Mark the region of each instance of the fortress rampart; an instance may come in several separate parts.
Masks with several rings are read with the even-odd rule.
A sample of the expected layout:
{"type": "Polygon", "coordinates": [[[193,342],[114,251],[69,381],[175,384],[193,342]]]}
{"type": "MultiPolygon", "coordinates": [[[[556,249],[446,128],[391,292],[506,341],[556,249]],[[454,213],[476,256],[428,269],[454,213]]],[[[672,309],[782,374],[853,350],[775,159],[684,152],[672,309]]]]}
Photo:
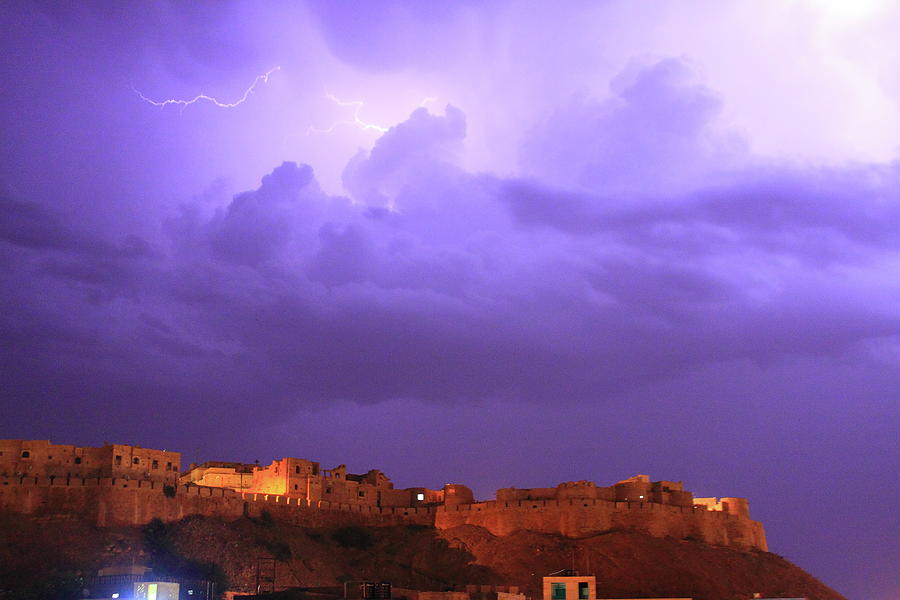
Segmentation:
{"type": "MultiPolygon", "coordinates": [[[[347,474],[344,466],[320,473],[318,464],[300,459],[282,459],[252,472],[238,463],[208,463],[181,476],[181,483],[154,477],[135,478],[131,473],[116,477],[51,474],[0,474],[0,509],[49,521],[75,518],[88,520],[102,527],[143,525],[155,517],[170,522],[195,514],[231,520],[244,516],[257,517],[268,511],[276,520],[309,527],[326,527],[353,524],[379,526],[411,524],[447,529],[463,525],[479,525],[499,537],[526,530],[577,538],[617,529],[637,530],[658,537],[688,538],[733,548],[768,550],[762,524],[749,518],[748,502],[742,498],[694,498],[679,482],[653,481],[641,474],[605,488],[586,481],[563,483],[554,488],[500,489],[495,501],[475,502],[470,489],[460,484],[448,485],[441,490],[422,488],[394,489],[388,478],[375,469],[363,475],[347,474]],[[199,479],[208,484],[218,480],[219,485],[197,485],[199,479]]],[[[120,446],[115,446],[110,456],[114,460],[120,446]]]]}
{"type": "Polygon", "coordinates": [[[573,499],[569,500],[542,500],[503,502],[493,501],[440,509],[435,512],[435,528],[444,529],[466,524],[480,526],[499,536],[508,535],[518,530],[526,530],[578,538],[616,529],[638,530],[656,537],[692,538],[712,544],[745,549],[768,550],[762,524],[743,516],[719,511],[709,511],[702,507],[668,505],[651,502],[643,502],[573,499]]]}
{"type": "Polygon", "coordinates": [[[633,529],[658,537],[692,538],[713,544],[745,549],[768,550],[762,524],[741,515],[708,510],[700,506],[673,506],[650,502],[612,501],[591,499],[494,501],[445,506],[401,507],[382,507],[321,501],[313,503],[281,495],[252,493],[186,484],[175,487],[175,495],[165,495],[162,482],[117,479],[44,478],[0,478],[0,510],[25,514],[48,521],[71,518],[83,518],[102,526],[142,525],[155,518],[171,522],[192,515],[202,515],[230,520],[244,516],[259,517],[265,509],[277,520],[310,527],[325,527],[351,524],[381,526],[404,524],[416,524],[445,529],[467,524],[480,526],[501,537],[522,529],[571,537],[583,537],[612,529],[633,529]]]}

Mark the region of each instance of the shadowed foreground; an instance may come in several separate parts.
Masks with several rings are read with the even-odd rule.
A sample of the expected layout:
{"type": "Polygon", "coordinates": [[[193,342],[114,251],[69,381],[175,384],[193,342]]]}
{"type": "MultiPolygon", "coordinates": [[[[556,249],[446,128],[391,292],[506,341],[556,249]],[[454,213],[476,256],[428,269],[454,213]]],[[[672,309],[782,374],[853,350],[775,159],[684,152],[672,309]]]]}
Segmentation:
{"type": "Polygon", "coordinates": [[[36,520],[4,513],[0,519],[0,599],[80,598],[79,576],[95,574],[98,568],[114,564],[148,564],[158,573],[215,579],[230,590],[253,590],[258,556],[275,557],[278,588],[335,586],[347,579],[387,580],[399,587],[436,591],[467,584],[519,585],[528,596],[540,598],[540,576],[564,568],[574,567],[598,575],[598,597],[682,596],[703,600],[743,600],[760,591],[764,596],[808,597],[812,600],[843,600],[842,596],[778,555],[759,551],[744,552],[694,541],[652,537],[636,532],[614,530],[579,540],[525,531],[498,538],[482,528],[468,525],[440,531],[420,526],[309,528],[282,524],[267,517],[229,521],[196,516],[166,525],[102,529],[76,519],[36,520]]]}

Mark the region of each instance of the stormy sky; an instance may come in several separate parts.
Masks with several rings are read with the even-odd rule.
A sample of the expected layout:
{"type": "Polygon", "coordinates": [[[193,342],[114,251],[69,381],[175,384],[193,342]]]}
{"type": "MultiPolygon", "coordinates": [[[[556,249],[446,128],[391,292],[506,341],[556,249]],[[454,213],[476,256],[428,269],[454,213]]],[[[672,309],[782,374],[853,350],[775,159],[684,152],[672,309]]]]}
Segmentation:
{"type": "Polygon", "coordinates": [[[99,446],[105,441],[181,450],[187,461],[305,457],[359,472],[380,467],[401,487],[465,482],[484,500],[500,487],[548,486],[585,478],[605,486],[636,473],[683,482],[698,496],[747,496],[753,517],[765,523],[771,548],[851,598],[889,599],[898,594],[900,316],[900,10],[888,0],[642,1],[581,3],[227,2],[3,3],[0,104],[0,436],[99,446]]]}

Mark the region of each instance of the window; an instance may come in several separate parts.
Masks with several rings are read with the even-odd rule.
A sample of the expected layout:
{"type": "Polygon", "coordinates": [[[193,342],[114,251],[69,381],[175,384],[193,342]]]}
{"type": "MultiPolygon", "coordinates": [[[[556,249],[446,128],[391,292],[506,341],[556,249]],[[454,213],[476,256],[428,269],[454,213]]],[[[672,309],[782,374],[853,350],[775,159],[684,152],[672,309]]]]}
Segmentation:
{"type": "Polygon", "coordinates": [[[554,582],[555,583],[551,583],[551,596],[552,600],[566,600],[566,584],[554,582]]]}
{"type": "Polygon", "coordinates": [[[296,484],[294,484],[294,490],[298,490],[298,485],[296,484]]]}
{"type": "Polygon", "coordinates": [[[327,487],[325,491],[326,494],[330,494],[332,493],[332,489],[331,487],[327,487]]]}
{"type": "Polygon", "coordinates": [[[53,458],[53,456],[52,455],[48,455],[48,460],[52,460],[53,458]]]}
{"type": "Polygon", "coordinates": [[[133,460],[133,464],[137,465],[140,464],[140,460],[138,457],[134,457],[133,460]]]}
{"type": "Polygon", "coordinates": [[[296,474],[300,474],[301,470],[299,465],[298,465],[296,466],[295,467],[295,472],[296,474]]]}
{"type": "Polygon", "coordinates": [[[417,493],[416,497],[418,501],[424,501],[425,499],[425,494],[423,493],[417,493]]]}
{"type": "Polygon", "coordinates": [[[121,465],[122,463],[122,456],[120,455],[116,455],[115,458],[115,465],[121,465]]]}
{"type": "Polygon", "coordinates": [[[177,464],[173,464],[172,470],[174,471],[178,471],[178,466],[177,464]]]}
{"type": "Polygon", "coordinates": [[[588,582],[578,582],[578,596],[579,600],[589,600],[589,586],[588,582]]]}
{"type": "Polygon", "coordinates": [[[154,469],[154,470],[159,468],[159,465],[158,460],[153,460],[152,463],[152,469],[154,469]]]}
{"type": "Polygon", "coordinates": [[[166,469],[167,471],[172,469],[172,464],[171,462],[167,462],[166,469]]]}
{"type": "Polygon", "coordinates": [[[365,491],[359,491],[358,494],[359,497],[365,497],[365,491]]]}
{"type": "Polygon", "coordinates": [[[30,452],[26,450],[27,451],[22,451],[21,456],[23,458],[29,458],[30,456],[30,452]]]}
{"type": "Polygon", "coordinates": [[[82,464],[82,458],[80,457],[75,457],[74,462],[76,464],[82,464]]]}

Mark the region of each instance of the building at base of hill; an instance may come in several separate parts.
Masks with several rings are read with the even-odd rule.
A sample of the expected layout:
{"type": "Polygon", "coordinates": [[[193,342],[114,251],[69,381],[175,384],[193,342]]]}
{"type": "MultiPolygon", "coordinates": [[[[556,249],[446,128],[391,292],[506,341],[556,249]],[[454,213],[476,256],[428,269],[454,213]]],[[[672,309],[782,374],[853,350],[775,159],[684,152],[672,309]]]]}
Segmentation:
{"type": "Polygon", "coordinates": [[[131,445],[109,444],[99,447],[84,447],[54,444],[47,440],[0,440],[0,477],[34,477],[54,479],[71,477],[84,479],[95,478],[120,478],[157,481],[174,484],[178,482],[181,454],[177,452],[149,449],[131,445]]]}
{"type": "Polygon", "coordinates": [[[565,569],[543,577],[543,600],[596,600],[597,592],[596,577],[592,575],[580,575],[576,570],[565,569]]]}

